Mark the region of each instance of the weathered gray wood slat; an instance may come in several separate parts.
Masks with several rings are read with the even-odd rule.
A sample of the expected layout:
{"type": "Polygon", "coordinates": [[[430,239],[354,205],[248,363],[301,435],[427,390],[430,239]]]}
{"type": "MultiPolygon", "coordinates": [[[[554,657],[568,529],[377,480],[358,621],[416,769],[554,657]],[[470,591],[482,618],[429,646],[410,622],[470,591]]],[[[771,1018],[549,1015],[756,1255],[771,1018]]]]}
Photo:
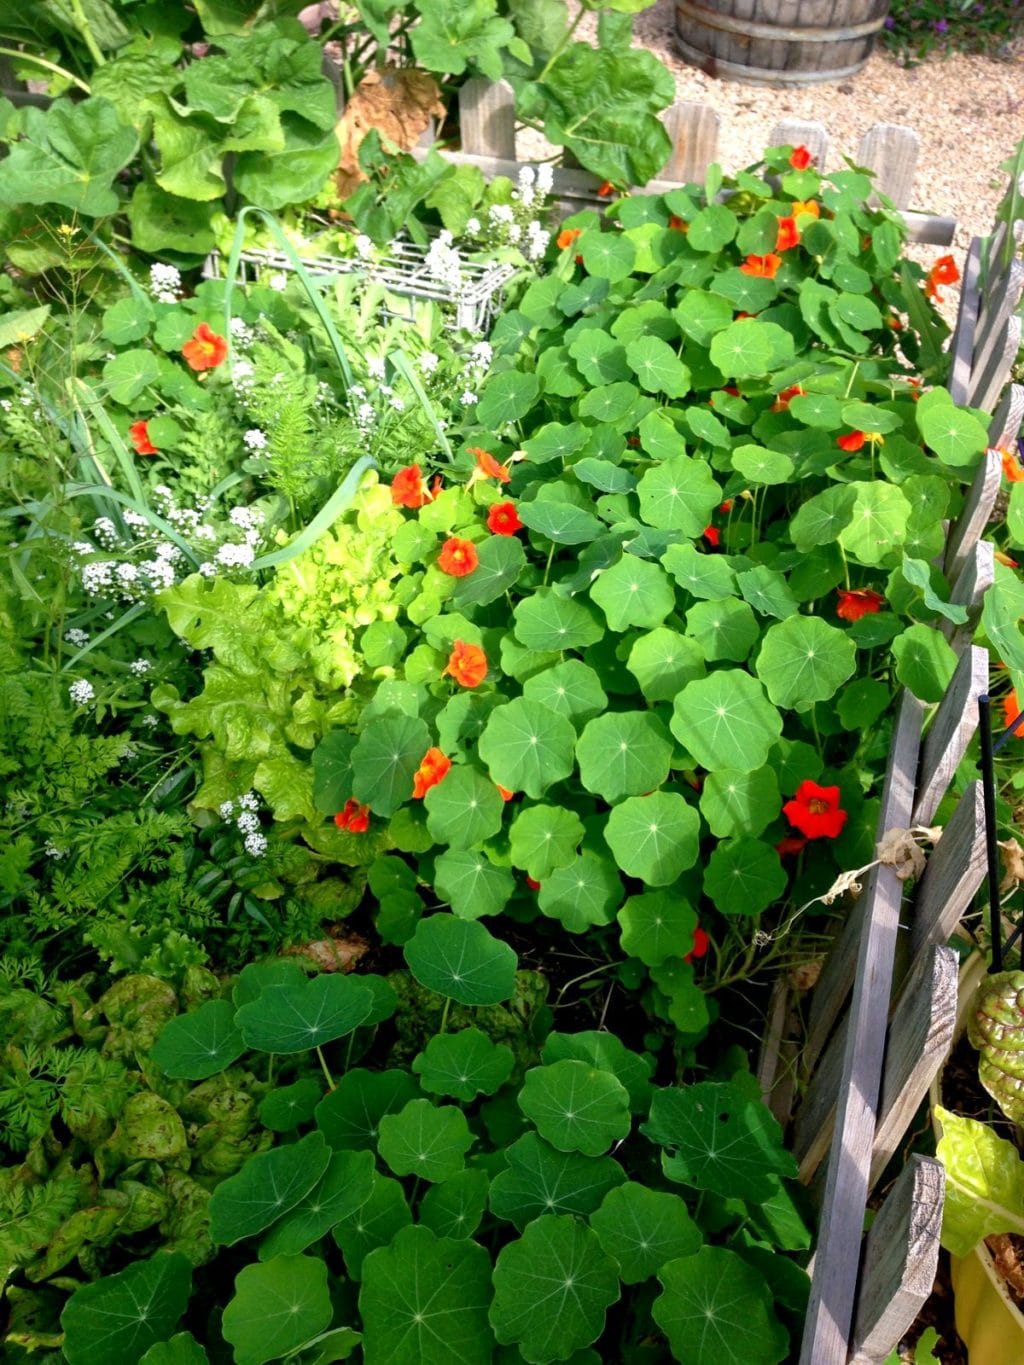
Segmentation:
{"type": "Polygon", "coordinates": [[[969,405],[987,411],[993,409],[1010,377],[1021,342],[1022,319],[1015,315],[1008,318],[997,333],[996,340],[985,364],[972,372],[967,401],[969,405]]]}
{"type": "Polygon", "coordinates": [[[874,1365],[884,1359],[910,1326],[933,1288],[937,1266],[945,1181],[942,1163],[922,1156],[913,1156],[888,1194],[865,1240],[851,1365],[874,1365]]]}
{"type": "Polygon", "coordinates": [[[720,115],[709,105],[678,101],[661,116],[673,145],[673,152],[662,172],[662,179],[684,183],[703,180],[707,169],[717,158],[720,123],[720,115]]]}
{"type": "Polygon", "coordinates": [[[462,152],[478,155],[514,159],[516,155],[515,132],[515,94],[510,84],[504,80],[493,82],[479,77],[466,82],[459,90],[459,123],[462,152]]]}
{"type": "Polygon", "coordinates": [[[884,194],[900,209],[908,207],[912,198],[914,178],[920,150],[920,136],[911,128],[894,124],[875,124],[861,138],[856,158],[857,163],[874,170],[876,194],[884,194]]]}
{"type": "Polygon", "coordinates": [[[834,1126],[838,1088],[842,1076],[848,1016],[844,1013],[815,1067],[794,1121],[791,1138],[791,1149],[798,1163],[798,1180],[808,1185],[828,1153],[834,1126]]]}
{"type": "Polygon", "coordinates": [[[984,649],[973,646],[963,652],[948,688],[933,717],[922,746],[920,770],[913,814],[914,825],[929,825],[955,773],[978,724],[977,700],[988,688],[988,656],[984,649]]]}
{"type": "Polygon", "coordinates": [[[951,365],[948,383],[948,390],[954,402],[961,405],[966,403],[972,375],[975,335],[978,315],[981,303],[980,286],[983,241],[975,236],[971,242],[964,269],[956,324],[950,345],[951,365]]]}
{"type": "Polygon", "coordinates": [[[917,890],[912,915],[910,961],[916,961],[929,945],[947,942],[959,921],[971,906],[986,872],[985,824],[981,781],[974,781],[966,789],[944,829],[938,844],[931,854],[917,890]]]}
{"type": "Polygon", "coordinates": [[[1018,384],[1010,384],[1005,390],[989,424],[988,437],[990,447],[997,449],[1013,448],[1024,420],[1024,387],[1018,384]]]}
{"type": "Polygon", "coordinates": [[[1006,322],[1017,309],[1024,286],[1024,262],[1014,258],[1006,271],[1001,272],[984,294],[977,325],[972,366],[975,371],[982,372],[988,364],[996,347],[1000,344],[1006,322]]]}
{"type": "Polygon", "coordinates": [[[825,167],[829,146],[829,136],[824,126],[818,122],[790,118],[779,121],[771,128],[765,145],[770,147],[790,145],[795,146],[803,145],[811,154],[815,168],[820,170],[825,167]]]}
{"type": "Polygon", "coordinates": [[[951,583],[958,578],[972,550],[985,531],[1000,488],[1002,476],[1001,456],[991,449],[980,461],[959,518],[949,533],[943,568],[946,577],[951,583]]]}
{"type": "MultiPolygon", "coordinates": [[[[887,1012],[877,1004],[889,998],[903,886],[891,867],[875,867],[863,894],[868,908],[858,948],[833,1137],[824,1189],[823,1212],[799,1365],[846,1365],[855,1303],[856,1275],[886,1041],[887,1012]]],[[[896,725],[879,820],[879,837],[890,828],[907,828],[911,816],[920,742],[921,710],[918,700],[904,692],[896,725]]]]}
{"type": "MultiPolygon", "coordinates": [[[[806,1039],[801,1053],[807,1069],[813,1068],[842,1009],[854,979],[858,943],[864,938],[864,917],[867,907],[867,894],[861,894],[845,917],[839,934],[829,953],[812,997],[806,1039]]],[[[920,746],[921,730],[925,709],[921,702],[904,691],[894,729],[891,753],[882,800],[882,817],[879,822],[878,838],[901,821],[885,820],[887,810],[905,808],[908,818],[911,812],[920,746]]],[[[908,827],[910,819],[905,819],[900,827],[908,827]]]]}
{"type": "Polygon", "coordinates": [[[968,618],[966,625],[956,625],[947,621],[943,622],[942,629],[954,651],[960,653],[971,641],[984,594],[994,582],[994,545],[987,541],[980,541],[975,544],[973,553],[969,556],[950,590],[950,603],[966,607],[968,618]]]}
{"type": "Polygon", "coordinates": [[[896,1150],[950,1049],[956,1021],[958,969],[957,953],[946,946],[933,944],[917,961],[906,980],[892,1012],[882,1082],[879,1117],[874,1136],[868,1187],[872,1189],[896,1150]]]}

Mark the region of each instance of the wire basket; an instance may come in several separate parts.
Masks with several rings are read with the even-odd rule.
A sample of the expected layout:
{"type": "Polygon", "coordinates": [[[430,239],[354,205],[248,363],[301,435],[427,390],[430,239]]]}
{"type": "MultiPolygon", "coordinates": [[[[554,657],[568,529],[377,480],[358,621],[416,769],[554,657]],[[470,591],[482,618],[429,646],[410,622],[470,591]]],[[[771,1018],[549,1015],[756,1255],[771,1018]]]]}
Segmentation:
{"type": "MultiPolygon", "coordinates": [[[[444,309],[447,330],[466,330],[483,336],[502,305],[505,287],[517,273],[517,268],[509,263],[481,263],[463,260],[459,264],[459,282],[457,287],[438,280],[426,263],[429,247],[409,242],[395,242],[386,256],[372,262],[350,257],[310,256],[301,260],[311,277],[322,279],[354,274],[363,278],[366,285],[383,286],[386,292],[380,308],[383,316],[415,321],[414,300],[434,301],[444,309]]],[[[287,256],[273,250],[253,249],[241,253],[240,280],[248,283],[254,268],[292,274],[295,266],[287,256]]],[[[219,278],[223,273],[223,257],[215,251],[207,259],[202,270],[205,278],[219,278]]]]}

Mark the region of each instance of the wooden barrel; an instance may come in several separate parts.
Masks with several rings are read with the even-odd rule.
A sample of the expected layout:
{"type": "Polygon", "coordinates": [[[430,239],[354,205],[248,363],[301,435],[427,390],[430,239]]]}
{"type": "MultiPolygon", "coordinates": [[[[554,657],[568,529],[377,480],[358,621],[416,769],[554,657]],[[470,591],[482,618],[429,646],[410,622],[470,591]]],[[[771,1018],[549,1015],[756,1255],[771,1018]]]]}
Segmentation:
{"type": "Polygon", "coordinates": [[[870,55],[876,33],[882,27],[890,7],[889,0],[702,0],[676,0],[677,46],[686,60],[709,74],[750,83],[777,85],[798,85],[846,78],[861,70],[870,55]]]}

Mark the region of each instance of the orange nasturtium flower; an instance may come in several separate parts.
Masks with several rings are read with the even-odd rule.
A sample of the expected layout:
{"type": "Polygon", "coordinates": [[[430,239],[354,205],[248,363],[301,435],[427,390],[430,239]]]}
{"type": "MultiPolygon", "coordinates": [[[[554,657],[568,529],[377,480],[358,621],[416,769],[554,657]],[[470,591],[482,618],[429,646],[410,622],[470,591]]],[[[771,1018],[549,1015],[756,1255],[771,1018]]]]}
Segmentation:
{"type": "Polygon", "coordinates": [[[442,781],[452,766],[451,760],[437,747],[430,747],[427,752],[414,776],[413,799],[422,799],[430,789],[442,781]]]}
{"type": "Polygon", "coordinates": [[[783,263],[781,257],[773,253],[769,253],[765,255],[750,254],[739,268],[741,272],[751,276],[774,279],[779,268],[783,263]]]}
{"type": "Polygon", "coordinates": [[[677,215],[673,214],[670,216],[668,225],[670,229],[679,230],[685,233],[689,233],[689,223],[683,218],[677,215]]]}
{"type": "Polygon", "coordinates": [[[616,194],[616,189],[613,183],[609,181],[604,181],[597,191],[598,197],[609,198],[616,194]]]}
{"type": "Polygon", "coordinates": [[[427,488],[420,468],[416,463],[396,471],[390,486],[392,501],[395,505],[413,509],[417,509],[432,501],[436,494],[427,488]]]}
{"type": "Polygon", "coordinates": [[[802,214],[807,214],[815,218],[820,218],[820,206],[817,201],[812,199],[808,201],[794,201],[790,206],[791,215],[794,219],[802,214]]]}
{"type": "Polygon", "coordinates": [[[148,424],[146,420],[140,420],[130,425],[128,429],[129,437],[137,454],[142,455],[154,455],[159,453],[157,447],[151,443],[148,431],[148,424]]]}
{"type": "Polygon", "coordinates": [[[695,959],[704,957],[708,951],[709,943],[709,938],[705,930],[698,924],[695,928],[691,950],[684,956],[683,961],[690,963],[695,959]]]}
{"type": "Polygon", "coordinates": [[[800,238],[800,233],[794,217],[779,217],[778,222],[778,229],[775,247],[776,252],[788,250],[799,244],[800,238]]]}
{"type": "Polygon", "coordinates": [[[800,385],[793,385],[783,390],[777,395],[775,400],[771,406],[770,411],[775,412],[787,410],[793,398],[801,396],[805,396],[805,392],[800,385]]]}
{"type": "Polygon", "coordinates": [[[515,792],[506,788],[500,784],[495,784],[503,802],[507,802],[513,799],[515,795],[515,792]]]}
{"type": "Polygon", "coordinates": [[[1024,482],[1024,468],[1016,452],[1010,448],[1000,448],[1004,476],[1011,482],[1024,482]]]}
{"type": "Polygon", "coordinates": [[[565,228],[559,234],[556,240],[557,247],[563,250],[571,246],[582,234],[582,230],[578,228],[565,228]]]}
{"type": "Polygon", "coordinates": [[[475,688],[483,681],[487,673],[488,665],[485,653],[480,647],[460,640],[455,640],[445,672],[461,686],[468,688],[475,688]]]}
{"type": "Polygon", "coordinates": [[[712,525],[710,525],[703,529],[702,536],[712,547],[719,547],[721,540],[721,534],[719,529],[712,525]]]}
{"type": "Polygon", "coordinates": [[[884,596],[872,589],[851,590],[837,589],[839,604],[837,608],[837,617],[854,623],[867,615],[879,612],[886,601],[884,596]]]}
{"type": "Polygon", "coordinates": [[[793,169],[800,171],[807,169],[812,162],[813,158],[810,151],[802,144],[795,147],[789,158],[789,163],[793,169]]]}
{"type": "Polygon", "coordinates": [[[515,505],[511,500],[493,505],[488,512],[487,521],[488,528],[494,535],[513,536],[523,525],[518,515],[515,505]]]}
{"type": "Polygon", "coordinates": [[[924,287],[926,294],[937,302],[942,302],[942,297],[937,286],[953,284],[960,280],[960,273],[954,259],[951,255],[945,255],[937,260],[932,266],[928,273],[924,287]]]}
{"type": "Polygon", "coordinates": [[[860,430],[855,430],[837,438],[837,445],[845,451],[851,453],[860,450],[863,446],[867,438],[866,433],[860,430]]]}
{"type": "Polygon", "coordinates": [[[782,838],[774,847],[780,858],[795,856],[801,852],[805,846],[807,841],[805,837],[789,835],[782,838]]]}
{"type": "Polygon", "coordinates": [[[460,578],[469,575],[478,567],[479,559],[476,548],[471,541],[457,537],[450,537],[444,543],[438,556],[437,565],[441,571],[454,577],[460,578]]]}
{"type": "Polygon", "coordinates": [[[835,838],[840,834],[847,819],[847,813],[839,808],[839,786],[822,787],[809,779],[800,784],[795,797],[783,806],[783,812],[791,824],[809,839],[824,837],[835,838]]]}
{"type": "MultiPolygon", "coordinates": [[[[1011,726],[1020,714],[1020,710],[1016,690],[1012,689],[1003,700],[1002,705],[1006,728],[1011,726]]],[[[1024,726],[1016,731],[1016,737],[1024,739],[1024,726]]]]}
{"type": "Polygon", "coordinates": [[[335,823],[338,828],[353,834],[362,834],[368,829],[370,812],[368,806],[361,804],[350,798],[346,803],[342,811],[337,813],[334,818],[335,823]]]}
{"type": "Polygon", "coordinates": [[[201,322],[197,326],[193,335],[182,347],[182,354],[192,371],[204,371],[217,367],[227,358],[228,344],[224,337],[213,332],[207,323],[201,322]]]}
{"type": "Polygon", "coordinates": [[[467,447],[468,453],[475,456],[477,468],[484,477],[492,477],[503,483],[508,482],[511,477],[507,466],[500,464],[488,451],[475,447],[467,447]]]}

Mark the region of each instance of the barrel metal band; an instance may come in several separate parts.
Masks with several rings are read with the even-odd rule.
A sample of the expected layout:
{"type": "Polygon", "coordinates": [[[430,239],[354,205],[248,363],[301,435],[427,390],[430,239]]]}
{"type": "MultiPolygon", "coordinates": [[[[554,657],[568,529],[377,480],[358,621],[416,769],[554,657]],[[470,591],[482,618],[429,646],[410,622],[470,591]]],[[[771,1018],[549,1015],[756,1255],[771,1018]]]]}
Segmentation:
{"type": "Polygon", "coordinates": [[[881,18],[840,29],[806,28],[781,27],[749,20],[743,20],[715,12],[688,0],[676,0],[677,14],[700,22],[711,28],[747,37],[771,40],[800,41],[822,43],[843,41],[871,35],[879,31],[883,23],[881,18]]]}

